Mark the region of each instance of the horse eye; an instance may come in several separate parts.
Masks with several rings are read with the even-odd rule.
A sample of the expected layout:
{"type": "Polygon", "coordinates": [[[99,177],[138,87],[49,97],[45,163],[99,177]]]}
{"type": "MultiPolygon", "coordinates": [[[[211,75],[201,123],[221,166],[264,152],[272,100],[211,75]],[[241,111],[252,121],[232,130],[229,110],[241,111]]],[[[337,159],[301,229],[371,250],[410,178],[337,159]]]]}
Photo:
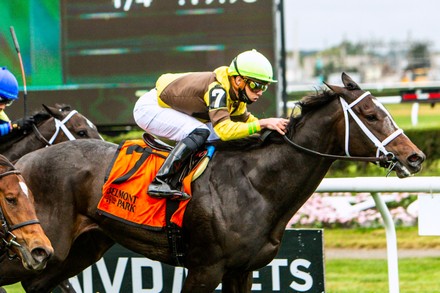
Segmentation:
{"type": "Polygon", "coordinates": [[[17,198],[15,196],[9,195],[10,196],[6,195],[5,198],[7,203],[11,205],[16,205],[17,201],[17,198]]]}
{"type": "Polygon", "coordinates": [[[82,130],[83,131],[79,131],[78,130],[77,135],[81,137],[85,137],[86,135],[86,131],[82,130]]]}
{"type": "Polygon", "coordinates": [[[379,119],[375,116],[377,115],[367,115],[366,118],[369,122],[373,122],[378,120],[379,119]]]}

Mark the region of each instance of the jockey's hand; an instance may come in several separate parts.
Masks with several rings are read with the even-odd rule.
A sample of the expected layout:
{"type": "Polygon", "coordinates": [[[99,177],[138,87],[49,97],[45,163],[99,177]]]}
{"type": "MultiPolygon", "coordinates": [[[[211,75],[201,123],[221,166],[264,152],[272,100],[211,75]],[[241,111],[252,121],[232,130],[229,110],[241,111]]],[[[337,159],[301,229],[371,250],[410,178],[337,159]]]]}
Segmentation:
{"type": "Polygon", "coordinates": [[[17,120],[12,123],[14,129],[27,130],[31,129],[32,126],[35,122],[34,117],[30,116],[28,116],[17,120]]]}
{"type": "Polygon", "coordinates": [[[268,118],[264,119],[260,119],[259,121],[261,128],[262,129],[266,129],[275,130],[281,134],[283,136],[286,132],[286,128],[289,122],[289,120],[284,118],[268,118]]]}

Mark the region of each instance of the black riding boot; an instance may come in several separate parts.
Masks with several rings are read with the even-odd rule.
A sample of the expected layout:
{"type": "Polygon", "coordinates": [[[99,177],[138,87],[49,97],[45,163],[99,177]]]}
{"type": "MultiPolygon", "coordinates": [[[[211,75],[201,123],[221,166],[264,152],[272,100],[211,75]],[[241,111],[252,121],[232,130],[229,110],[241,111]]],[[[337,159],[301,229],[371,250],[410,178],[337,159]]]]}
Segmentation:
{"type": "Polygon", "coordinates": [[[209,135],[209,131],[205,129],[196,129],[187,137],[178,143],[170,153],[156,175],[156,177],[149,186],[147,191],[150,196],[160,198],[168,198],[182,200],[190,199],[190,195],[187,194],[174,186],[172,186],[171,181],[176,174],[180,171],[187,159],[203,145],[209,135]]]}

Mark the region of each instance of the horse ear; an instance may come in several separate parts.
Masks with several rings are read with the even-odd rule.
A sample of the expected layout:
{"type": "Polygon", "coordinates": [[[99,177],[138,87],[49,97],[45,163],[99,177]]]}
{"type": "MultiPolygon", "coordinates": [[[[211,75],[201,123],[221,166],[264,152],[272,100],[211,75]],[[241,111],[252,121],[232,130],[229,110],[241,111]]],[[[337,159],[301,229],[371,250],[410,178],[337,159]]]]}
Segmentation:
{"type": "Polygon", "coordinates": [[[345,87],[349,90],[361,90],[361,89],[357,83],[353,81],[351,77],[344,72],[342,74],[342,81],[345,87]]]}
{"type": "Polygon", "coordinates": [[[332,85],[330,85],[324,82],[324,84],[328,87],[334,92],[337,94],[338,94],[342,95],[344,90],[344,88],[338,86],[332,85]]]}
{"type": "Polygon", "coordinates": [[[63,116],[59,109],[54,107],[47,106],[44,104],[42,104],[42,105],[47,113],[53,117],[54,117],[61,120],[63,119],[63,116]]]}

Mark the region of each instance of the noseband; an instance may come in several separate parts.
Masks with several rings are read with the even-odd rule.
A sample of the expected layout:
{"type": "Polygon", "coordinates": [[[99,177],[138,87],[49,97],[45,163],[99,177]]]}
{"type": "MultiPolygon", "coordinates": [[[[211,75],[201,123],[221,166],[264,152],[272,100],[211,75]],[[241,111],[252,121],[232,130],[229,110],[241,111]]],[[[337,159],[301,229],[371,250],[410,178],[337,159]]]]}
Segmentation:
{"type": "Polygon", "coordinates": [[[377,139],[354,112],[351,108],[354,106],[371,93],[368,90],[349,105],[341,96],[340,99],[345,121],[345,152],[346,156],[327,154],[322,153],[306,148],[295,143],[285,135],[283,136],[285,141],[296,148],[307,153],[327,158],[334,159],[352,161],[374,162],[389,167],[389,172],[393,169],[397,161],[396,157],[393,153],[386,150],[385,146],[398,136],[403,133],[403,129],[398,129],[381,142],[377,139]],[[376,157],[362,157],[350,156],[349,151],[349,135],[350,133],[348,115],[350,115],[361,129],[367,136],[370,140],[377,148],[376,157]],[[381,152],[384,155],[380,155],[381,152]]]}
{"type": "MultiPolygon", "coordinates": [[[[16,240],[16,236],[11,232],[22,227],[35,224],[40,224],[38,219],[29,220],[15,225],[10,226],[7,222],[2,209],[0,205],[0,225],[1,223],[0,234],[1,241],[0,246],[0,254],[4,248],[9,252],[12,246],[18,247],[22,247],[16,240]],[[11,238],[8,242],[7,238],[11,238]]],[[[19,170],[14,169],[0,174],[0,179],[7,176],[15,174],[20,175],[21,174],[19,170]]],[[[13,260],[17,255],[8,253],[8,258],[13,260]]]]}
{"type": "Polygon", "coordinates": [[[34,132],[39,139],[47,146],[51,146],[61,130],[68,138],[70,140],[76,140],[76,139],[73,135],[68,129],[65,125],[71,118],[74,115],[78,113],[76,110],[72,110],[62,121],[54,117],[55,125],[55,131],[51,138],[48,140],[44,137],[38,129],[35,124],[32,125],[33,129],[34,132]]]}

